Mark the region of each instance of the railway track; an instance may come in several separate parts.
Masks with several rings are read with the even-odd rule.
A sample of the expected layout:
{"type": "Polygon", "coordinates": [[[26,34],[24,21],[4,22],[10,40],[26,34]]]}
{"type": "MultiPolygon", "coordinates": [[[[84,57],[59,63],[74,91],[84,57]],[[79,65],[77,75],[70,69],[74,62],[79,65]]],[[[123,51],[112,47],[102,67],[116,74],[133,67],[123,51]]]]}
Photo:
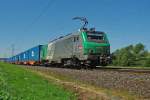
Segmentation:
{"type": "Polygon", "coordinates": [[[93,70],[98,70],[111,71],[125,72],[129,72],[142,73],[149,73],[150,75],[150,69],[134,68],[124,68],[120,67],[122,68],[117,67],[119,68],[115,67],[97,67],[93,70]]]}
{"type": "MultiPolygon", "coordinates": [[[[53,67],[33,66],[24,66],[30,69],[40,71],[45,73],[49,73],[50,72],[58,74],[60,76],[68,77],[73,80],[77,80],[84,83],[96,86],[97,87],[111,89],[122,91],[126,91],[130,94],[133,94],[141,98],[147,99],[149,100],[150,96],[150,75],[150,71],[149,69],[145,69],[133,68],[132,69],[128,68],[109,68],[99,67],[92,69],[79,69],[54,67],[53,65],[53,67]]],[[[140,99],[142,100],[144,99],[140,99]]]]}
{"type": "MultiPolygon", "coordinates": [[[[133,68],[119,67],[106,67],[108,66],[105,67],[99,66],[95,68],[88,68],[82,67],[80,68],[66,67],[52,66],[47,67],[45,68],[61,68],[66,69],[79,70],[90,70],[91,71],[95,70],[99,70],[103,71],[101,70],[106,71],[112,71],[125,72],[129,72],[133,73],[131,72],[138,73],[149,73],[150,75],[150,69],[146,68],[148,69],[144,68],[146,69],[138,68],[133,68]]],[[[39,66],[42,67],[46,67],[44,66],[39,66]]]]}

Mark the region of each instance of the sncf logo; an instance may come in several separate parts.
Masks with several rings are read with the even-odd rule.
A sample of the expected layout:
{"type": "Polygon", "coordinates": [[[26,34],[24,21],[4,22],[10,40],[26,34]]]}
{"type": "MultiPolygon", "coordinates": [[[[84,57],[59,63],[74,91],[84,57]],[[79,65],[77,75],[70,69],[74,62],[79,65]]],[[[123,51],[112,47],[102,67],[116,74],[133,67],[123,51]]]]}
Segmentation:
{"type": "Polygon", "coordinates": [[[34,51],[31,52],[32,58],[34,55],[34,51]]]}
{"type": "Polygon", "coordinates": [[[82,45],[78,45],[78,48],[81,49],[82,49],[82,45]]]}

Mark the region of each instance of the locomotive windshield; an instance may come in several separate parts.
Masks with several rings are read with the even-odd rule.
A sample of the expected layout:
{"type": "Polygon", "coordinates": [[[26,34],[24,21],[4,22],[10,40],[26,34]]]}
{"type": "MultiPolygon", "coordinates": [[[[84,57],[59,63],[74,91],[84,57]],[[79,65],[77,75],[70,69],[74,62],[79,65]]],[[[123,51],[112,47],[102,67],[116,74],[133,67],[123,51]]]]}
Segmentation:
{"type": "Polygon", "coordinates": [[[105,33],[99,32],[88,32],[87,35],[87,37],[89,41],[98,42],[104,42],[104,35],[103,34],[105,33]]]}

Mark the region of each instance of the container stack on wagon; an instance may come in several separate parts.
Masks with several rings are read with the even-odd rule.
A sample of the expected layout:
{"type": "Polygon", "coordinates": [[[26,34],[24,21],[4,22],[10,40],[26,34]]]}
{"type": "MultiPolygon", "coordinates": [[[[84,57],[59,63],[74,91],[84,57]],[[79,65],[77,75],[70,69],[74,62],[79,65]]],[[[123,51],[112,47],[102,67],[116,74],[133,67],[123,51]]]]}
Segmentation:
{"type": "Polygon", "coordinates": [[[0,58],[0,61],[3,62],[8,62],[8,58],[0,58]]]}
{"type": "Polygon", "coordinates": [[[44,61],[46,61],[47,49],[47,45],[38,45],[34,47],[23,52],[12,57],[8,59],[8,62],[16,64],[21,64],[34,65],[38,65],[42,63],[44,61]]]}
{"type": "Polygon", "coordinates": [[[35,64],[39,64],[41,60],[40,59],[40,53],[42,45],[38,45],[38,46],[32,48],[28,50],[28,57],[29,55],[28,63],[32,65],[35,64]]]}

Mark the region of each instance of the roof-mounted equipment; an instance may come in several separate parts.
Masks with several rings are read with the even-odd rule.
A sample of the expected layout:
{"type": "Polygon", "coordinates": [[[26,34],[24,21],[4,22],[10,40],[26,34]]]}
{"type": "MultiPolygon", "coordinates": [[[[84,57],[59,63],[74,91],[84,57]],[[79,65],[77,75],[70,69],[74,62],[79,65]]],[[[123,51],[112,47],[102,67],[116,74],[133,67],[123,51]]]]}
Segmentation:
{"type": "Polygon", "coordinates": [[[80,30],[87,30],[85,27],[87,26],[88,22],[86,18],[84,17],[74,17],[73,20],[77,20],[77,19],[83,22],[84,23],[82,27],[81,26],[80,30]]]}

